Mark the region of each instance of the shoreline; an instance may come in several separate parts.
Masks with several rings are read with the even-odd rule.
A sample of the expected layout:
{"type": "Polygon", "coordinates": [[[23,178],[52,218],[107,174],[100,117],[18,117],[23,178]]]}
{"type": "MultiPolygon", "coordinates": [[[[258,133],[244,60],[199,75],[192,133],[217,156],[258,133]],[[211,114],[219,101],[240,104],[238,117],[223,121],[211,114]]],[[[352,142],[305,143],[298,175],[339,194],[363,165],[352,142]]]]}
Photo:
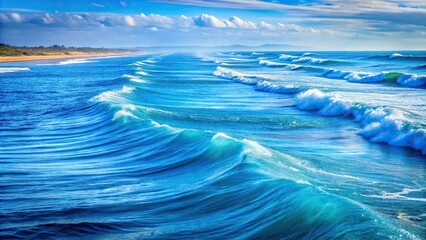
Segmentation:
{"type": "Polygon", "coordinates": [[[0,59],[0,63],[17,62],[39,61],[45,60],[66,59],[80,58],[91,57],[101,57],[114,56],[129,55],[133,55],[142,54],[139,52],[111,52],[109,53],[76,53],[68,55],[62,54],[56,54],[39,56],[35,55],[31,56],[1,56],[0,59]]]}

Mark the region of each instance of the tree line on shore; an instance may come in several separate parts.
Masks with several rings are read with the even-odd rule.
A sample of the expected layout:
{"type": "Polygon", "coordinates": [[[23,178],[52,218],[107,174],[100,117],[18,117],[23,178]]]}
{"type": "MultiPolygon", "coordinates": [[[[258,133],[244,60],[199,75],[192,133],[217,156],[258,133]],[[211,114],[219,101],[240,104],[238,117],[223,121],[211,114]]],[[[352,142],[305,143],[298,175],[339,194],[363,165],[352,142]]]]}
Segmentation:
{"type": "Polygon", "coordinates": [[[25,46],[19,47],[6,44],[0,43],[0,56],[40,56],[58,54],[62,54],[69,55],[73,52],[94,53],[112,53],[117,52],[128,51],[130,50],[116,49],[101,48],[81,47],[67,47],[63,45],[40,46],[36,47],[27,47],[25,46]]]}

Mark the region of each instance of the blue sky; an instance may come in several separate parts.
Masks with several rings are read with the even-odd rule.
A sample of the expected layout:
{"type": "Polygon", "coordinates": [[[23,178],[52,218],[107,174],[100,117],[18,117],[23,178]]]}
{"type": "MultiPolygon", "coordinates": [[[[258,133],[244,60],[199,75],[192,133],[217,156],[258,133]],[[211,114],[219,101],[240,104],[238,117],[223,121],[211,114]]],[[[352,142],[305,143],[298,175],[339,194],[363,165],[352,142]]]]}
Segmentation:
{"type": "Polygon", "coordinates": [[[321,50],[375,50],[398,49],[426,49],[426,2],[420,0],[287,0],[129,0],[0,0],[0,42],[16,45],[36,46],[41,45],[62,44],[70,46],[112,47],[189,45],[212,46],[236,44],[257,45],[269,43],[276,44],[289,44],[321,50]]]}

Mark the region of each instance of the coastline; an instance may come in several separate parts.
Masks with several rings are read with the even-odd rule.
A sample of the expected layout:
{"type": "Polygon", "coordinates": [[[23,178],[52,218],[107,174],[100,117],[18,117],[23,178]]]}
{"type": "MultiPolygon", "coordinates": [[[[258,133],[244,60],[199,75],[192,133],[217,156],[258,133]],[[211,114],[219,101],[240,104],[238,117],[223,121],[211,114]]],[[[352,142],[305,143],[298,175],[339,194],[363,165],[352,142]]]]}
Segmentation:
{"type": "Polygon", "coordinates": [[[140,52],[117,52],[95,53],[91,53],[75,52],[77,53],[72,53],[67,55],[65,54],[60,54],[44,55],[40,56],[36,55],[24,56],[0,56],[0,63],[15,62],[19,62],[36,61],[45,60],[66,59],[78,58],[93,57],[101,57],[112,56],[129,55],[133,55],[140,54],[140,52]]]}

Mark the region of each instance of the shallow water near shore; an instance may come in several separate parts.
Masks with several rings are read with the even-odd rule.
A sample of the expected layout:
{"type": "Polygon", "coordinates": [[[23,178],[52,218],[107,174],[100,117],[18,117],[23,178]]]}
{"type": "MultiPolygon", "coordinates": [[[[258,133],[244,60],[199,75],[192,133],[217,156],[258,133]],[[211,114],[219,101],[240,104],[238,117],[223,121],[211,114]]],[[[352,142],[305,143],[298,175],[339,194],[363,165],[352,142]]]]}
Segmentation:
{"type": "Polygon", "coordinates": [[[9,239],[194,239],[424,239],[426,230],[426,88],[426,52],[215,52],[209,53],[168,53],[112,58],[5,63],[0,64],[0,238],[9,239]]]}

